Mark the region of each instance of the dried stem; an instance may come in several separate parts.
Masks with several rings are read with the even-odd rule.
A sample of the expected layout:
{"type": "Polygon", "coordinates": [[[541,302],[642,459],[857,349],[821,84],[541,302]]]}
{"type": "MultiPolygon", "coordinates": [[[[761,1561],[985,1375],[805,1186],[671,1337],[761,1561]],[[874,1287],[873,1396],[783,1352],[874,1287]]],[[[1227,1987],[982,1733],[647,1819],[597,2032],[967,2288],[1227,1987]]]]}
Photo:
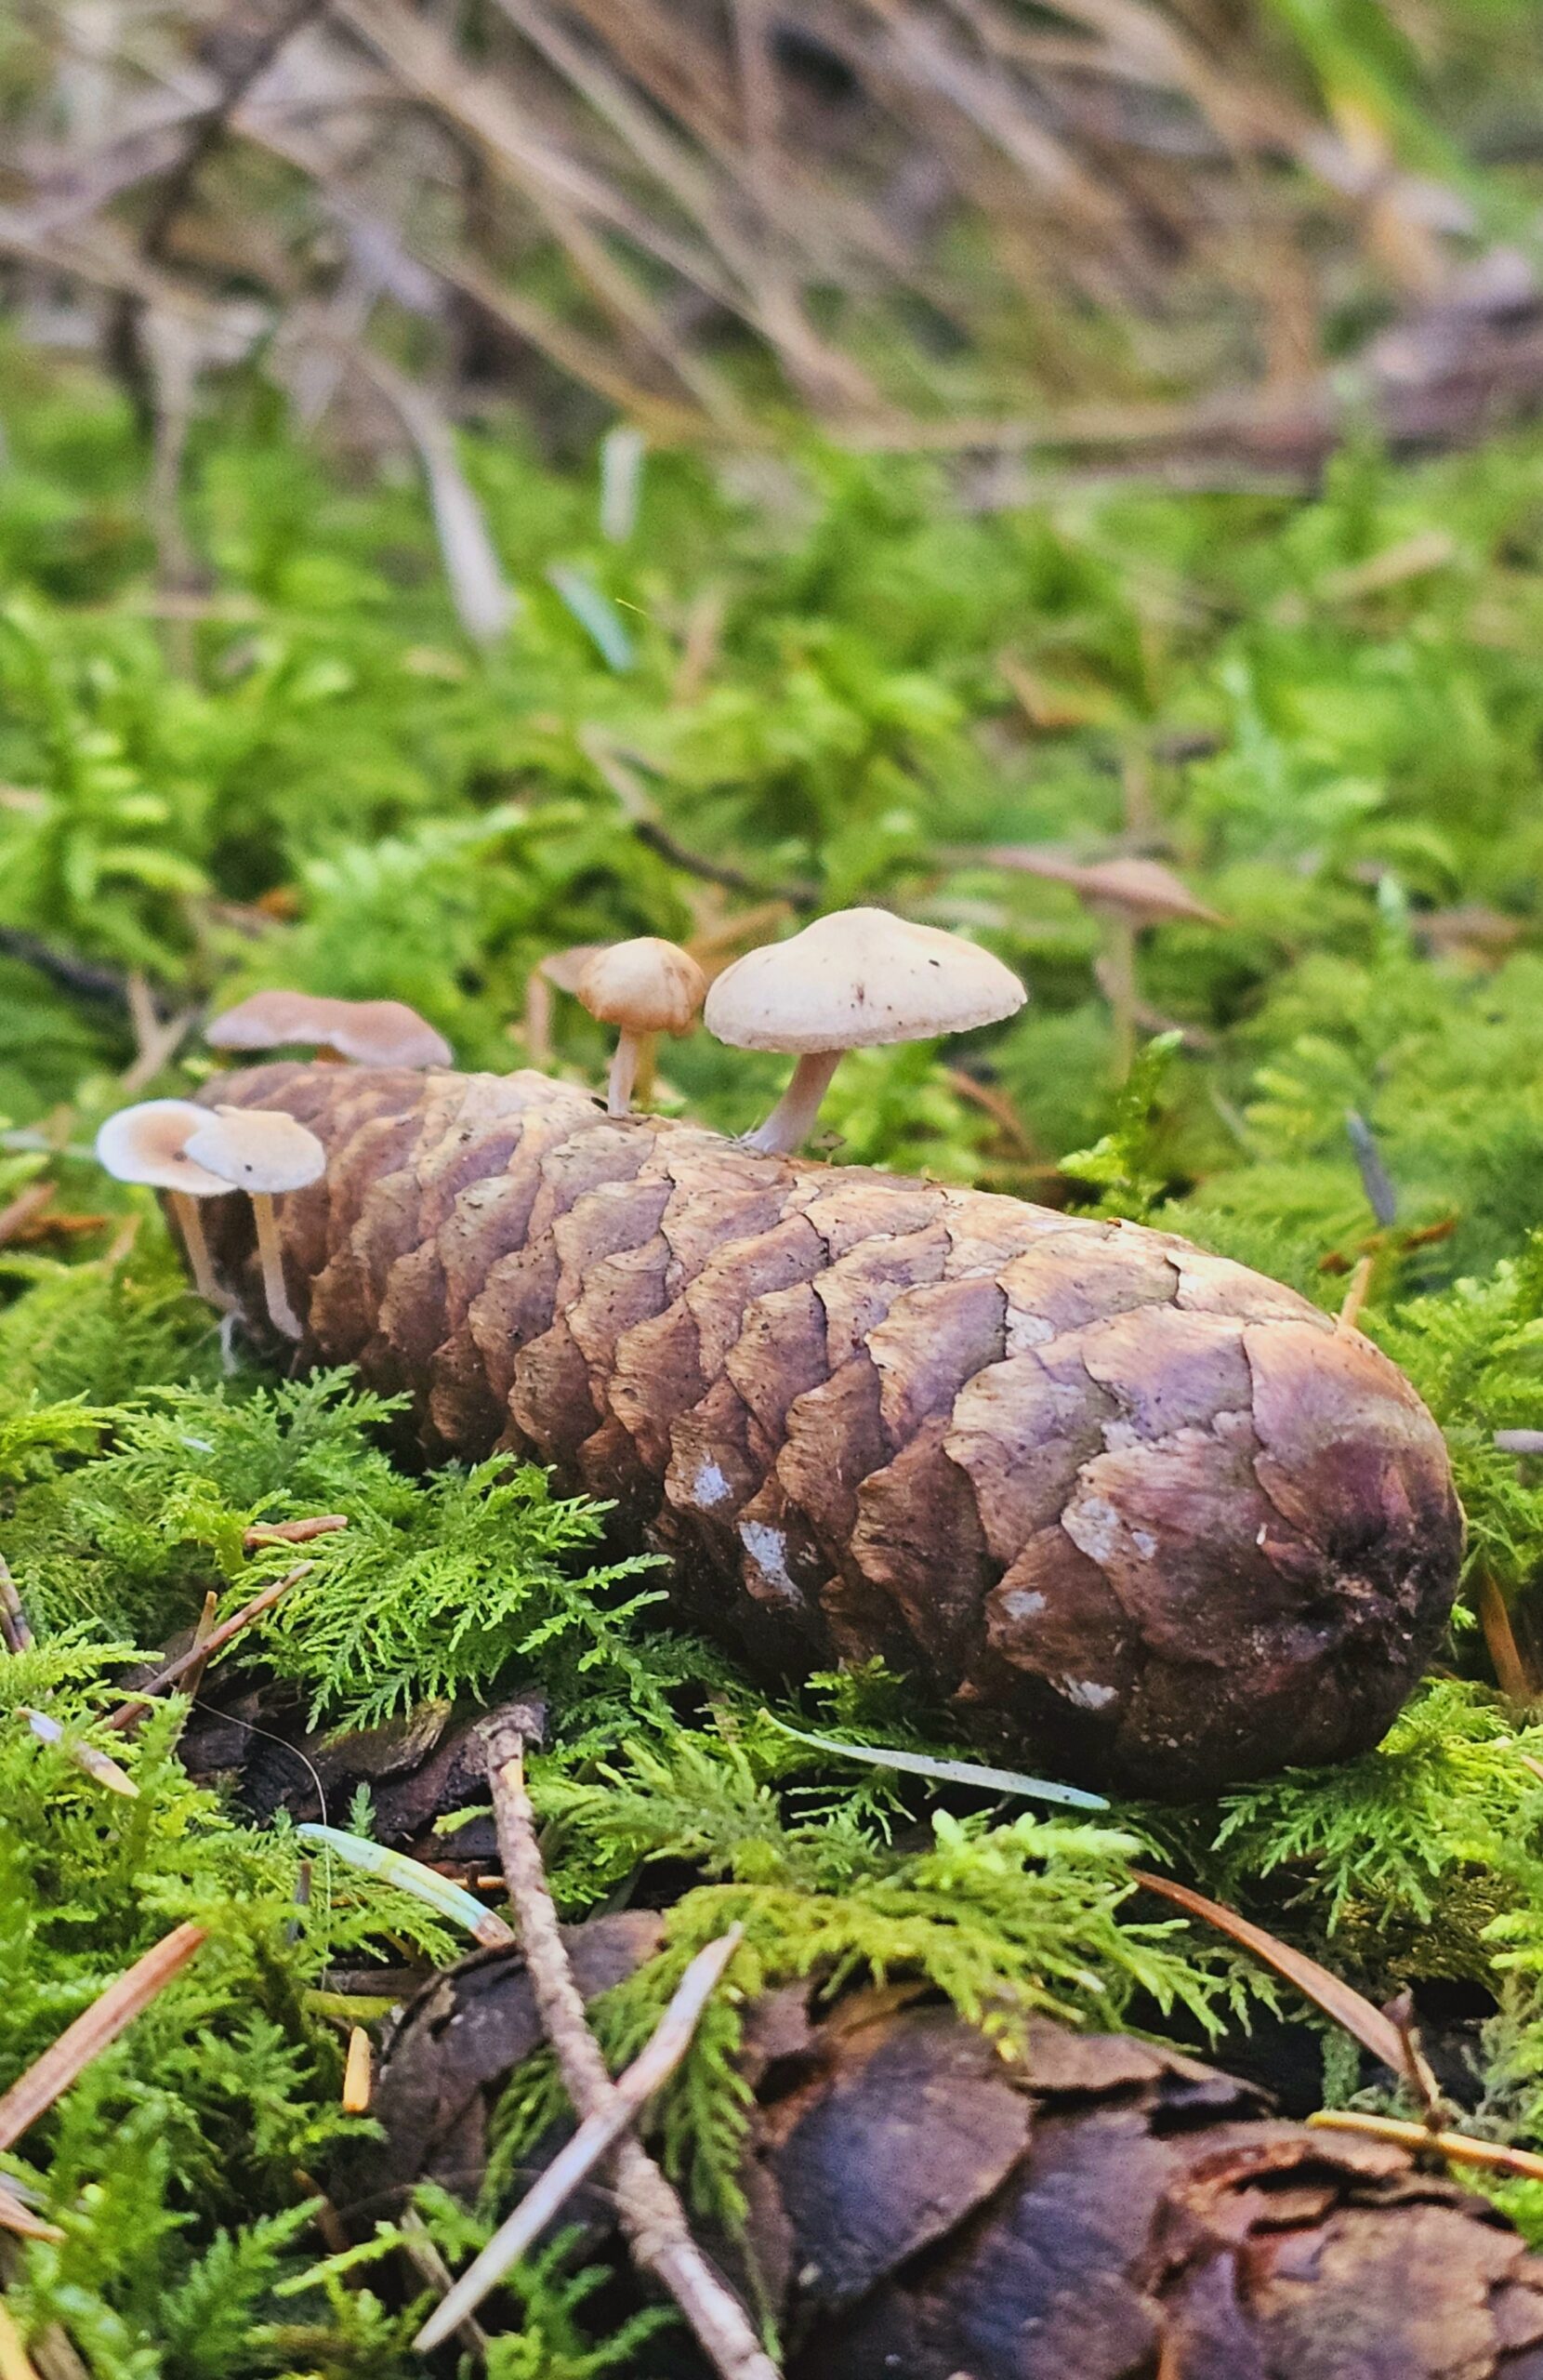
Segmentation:
{"type": "Polygon", "coordinates": [[[1497,1585],[1487,1570],[1476,1572],[1473,1583],[1473,1601],[1501,1693],[1515,1702],[1529,1703],[1537,1699],[1537,1686],[1515,1637],[1508,1607],[1497,1585]]]}
{"type": "Polygon", "coordinates": [[[1114,1030],[1115,1079],[1123,1084],[1128,1077],[1135,1058],[1137,1019],[1136,929],[1128,915],[1107,909],[1101,916],[1105,945],[1098,969],[1099,981],[1111,1004],[1114,1030]]]}
{"type": "MultiPolygon", "coordinates": [[[[583,2122],[607,2113],[618,2090],[586,2018],[584,2003],[569,1964],[541,1858],[524,1774],[524,1737],[517,1726],[506,1723],[489,1736],[487,1759],[501,1858],[538,2010],[571,2099],[583,2122]]],[[[636,2263],[672,2295],[712,2368],[724,2380],[779,2380],[775,2366],[760,2345],[745,2310],[693,2239],[679,2196],[639,2142],[624,2135],[614,2148],[613,2170],[619,2218],[636,2263]]]]}
{"type": "Polygon", "coordinates": [[[171,1661],[102,1722],[107,1728],[122,1730],[134,1723],[153,1699],[207,1664],[236,1634],[274,1606],[285,1592],[315,1566],[309,1562],[300,1564],[267,1588],[200,1642],[196,1641],[183,1653],[171,1661]]]}
{"type": "Polygon", "coordinates": [[[18,1655],[30,1649],[35,1642],[11,1573],[4,1558],[0,1555],[0,1641],[9,1654],[18,1655]]]}
{"type": "Polygon", "coordinates": [[[1352,1273],[1339,1311],[1339,1319],[1341,1328],[1352,1329],[1358,1327],[1360,1316],[1365,1307],[1372,1278],[1375,1262],[1374,1254],[1368,1253],[1359,1258],[1352,1273]]]}
{"type": "Polygon", "coordinates": [[[254,1524],[243,1533],[244,1551],[251,1552],[266,1545],[306,1543],[323,1536],[338,1532],[349,1527],[348,1515],[332,1514],[283,1522],[254,1524]]]}

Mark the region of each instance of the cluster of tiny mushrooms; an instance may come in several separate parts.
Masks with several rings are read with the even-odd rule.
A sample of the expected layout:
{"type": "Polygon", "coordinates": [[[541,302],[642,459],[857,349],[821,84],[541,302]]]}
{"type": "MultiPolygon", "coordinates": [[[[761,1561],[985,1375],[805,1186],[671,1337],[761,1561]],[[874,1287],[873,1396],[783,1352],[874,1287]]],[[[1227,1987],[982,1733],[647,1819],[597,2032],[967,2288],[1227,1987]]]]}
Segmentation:
{"type": "MultiPolygon", "coordinates": [[[[851,1049],[936,1038],[999,1021],[1018,1011],[1028,996],[1021,980],[992,954],[953,933],[868,906],[830,913],[784,941],[752,948],[710,983],[689,951],[653,935],[557,956],[549,972],[597,1019],[618,1028],[606,1094],[608,1114],[628,1116],[640,1062],[659,1033],[681,1038],[701,1013],[709,1032],[733,1047],[792,1054],[798,1063],[780,1102],[742,1144],[763,1155],[793,1155],[808,1138],[841,1056],[851,1049]]],[[[113,1114],[98,1133],[97,1157],[112,1176],[167,1193],[201,1297],[228,1313],[233,1304],[215,1278],[198,1208],[203,1198],[244,1193],[251,1200],[269,1316],[275,1329],[294,1340],[303,1333],[284,1283],[274,1199],[319,1180],[326,1165],[323,1143],[287,1113],[161,1098],[113,1114]]],[[[214,1050],[248,1054],[307,1047],[321,1060],[409,1069],[448,1067],[454,1055],[444,1038],[403,1002],[347,1000],[273,989],[254,995],[211,1021],[204,1037],[214,1050]]],[[[1100,981],[1113,1005],[1120,1072],[1128,1068],[1135,1030],[1135,939],[1142,927],[1177,919],[1220,923],[1168,869],[1148,859],[1114,859],[1084,866],[1049,853],[1016,846],[990,854],[996,862],[1069,884],[1105,933],[1100,981]]]]}

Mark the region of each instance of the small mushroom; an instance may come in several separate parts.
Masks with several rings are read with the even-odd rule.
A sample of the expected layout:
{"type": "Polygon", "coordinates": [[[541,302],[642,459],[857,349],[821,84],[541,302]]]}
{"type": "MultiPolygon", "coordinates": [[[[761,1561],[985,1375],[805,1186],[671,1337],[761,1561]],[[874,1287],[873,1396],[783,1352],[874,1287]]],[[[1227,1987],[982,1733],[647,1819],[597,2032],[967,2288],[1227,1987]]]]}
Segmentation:
{"type": "Polygon", "coordinates": [[[189,1157],[186,1144],[207,1120],[207,1110],[185,1100],[163,1099],[135,1104],[107,1118],[95,1141],[98,1159],[114,1179],[166,1191],[191,1268],[197,1293],[218,1310],[229,1311],[232,1302],[216,1279],[197,1202],[204,1197],[229,1195],[231,1183],[189,1157]]]}
{"type": "Polygon", "coordinates": [[[318,1179],[325,1169],[325,1150],[321,1141],[286,1113],[220,1105],[212,1113],[198,1109],[199,1129],[188,1137],[187,1154],[225,1187],[245,1191],[251,1199],[269,1314],[275,1328],[292,1340],[301,1337],[303,1327],[292,1305],[284,1280],[273,1197],[297,1189],[318,1179]]]}
{"type": "Polygon", "coordinates": [[[1018,1011],[1027,997],[1024,986],[998,959],[959,937],[868,906],[829,914],[786,940],[750,951],[718,976],[707,995],[704,1021],[718,1038],[733,1046],[797,1053],[798,1064],[779,1104],[745,1144],[764,1153],[791,1154],[808,1136],[841,1055],[849,1049],[930,1038],[995,1022],[1018,1011]]]}
{"type": "Polygon", "coordinates": [[[211,1021],[204,1037],[212,1048],[250,1052],[294,1045],[310,1046],[363,1065],[419,1069],[450,1065],[454,1054],[444,1038],[406,1004],[396,1000],[352,1001],[284,990],[257,993],[211,1021]]]}
{"type": "Polygon", "coordinates": [[[701,968],[687,951],[662,938],[646,936],[602,947],[587,958],[574,986],[579,1002],[596,1018],[620,1028],[608,1079],[607,1109],[613,1117],[628,1114],[640,1057],[653,1037],[663,1031],[678,1038],[691,1031],[703,1002],[707,982],[701,968]]]}
{"type": "Polygon", "coordinates": [[[989,857],[1003,866],[1066,884],[1101,925],[1104,946],[1097,971],[1100,984],[1110,1001],[1114,1025],[1116,1071],[1121,1081],[1128,1076],[1134,1059],[1137,1018],[1136,941],[1146,927],[1180,920],[1220,926],[1226,921],[1204,903],[1167,867],[1151,859],[1129,855],[1082,865],[1057,853],[1029,846],[1008,846],[992,851],[989,857]]]}

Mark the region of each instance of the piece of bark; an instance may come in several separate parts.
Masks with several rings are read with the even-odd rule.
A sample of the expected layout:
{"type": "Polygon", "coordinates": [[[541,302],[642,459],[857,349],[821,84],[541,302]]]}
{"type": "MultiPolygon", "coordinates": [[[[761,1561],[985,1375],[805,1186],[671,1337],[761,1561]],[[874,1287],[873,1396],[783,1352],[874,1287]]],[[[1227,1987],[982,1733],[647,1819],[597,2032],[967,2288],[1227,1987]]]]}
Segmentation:
{"type": "MultiPolygon", "coordinates": [[[[1539,2380],[1543,2373],[1543,2267],[1492,2208],[1398,2149],[1275,2120],[1254,2086],[1156,2045],[1032,2020],[1013,2055],[903,1987],[853,1993],[830,2007],[811,1984],[772,1991],[748,2009],[740,2068],[754,2096],[741,2182],[751,2212],[740,2254],[776,2318],[794,2380],[1539,2380]]],[[[489,1952],[433,1979],[394,2021],[380,2063],[373,2109],[386,2137],[359,2166],[369,2188],[353,2212],[363,2222],[426,2174],[469,2192],[483,2173],[489,2116],[513,2068],[539,2043],[539,2026],[518,1953],[489,1952]]],[[[565,1939],[587,1996],[621,1977],[659,1945],[661,1920],[629,1911],[571,1929],[565,1939]]],[[[594,2196],[570,2211],[602,2247],[612,2217],[594,2196]]]]}
{"type": "MultiPolygon", "coordinates": [[[[1441,1435],[1405,1381],[1373,1346],[1289,1290],[1161,1232],[1062,1215],[1003,1197],[754,1154],[699,1128],[650,1117],[609,1118],[582,1091],[526,1071],[501,1078],[280,1064],[219,1077],[209,1097],[297,1113],[328,1147],[326,1177],[280,1208],[287,1284],[306,1328],[301,1361],[355,1361],[372,1382],[411,1392],[429,1449],[477,1458],[498,1445],[555,1466],[562,1484],[618,1501],[617,1528],[674,1555],[677,1602],[771,1676],[875,1654],[924,1673],[978,1732],[1084,1775],[1167,1795],[1205,1791],[1287,1764],[1343,1758],[1376,1741],[1437,1646],[1454,1595],[1462,1525],[1441,1435]]],[[[259,1330],[264,1306],[244,1201],[206,1210],[215,1265],[259,1330]]]]}

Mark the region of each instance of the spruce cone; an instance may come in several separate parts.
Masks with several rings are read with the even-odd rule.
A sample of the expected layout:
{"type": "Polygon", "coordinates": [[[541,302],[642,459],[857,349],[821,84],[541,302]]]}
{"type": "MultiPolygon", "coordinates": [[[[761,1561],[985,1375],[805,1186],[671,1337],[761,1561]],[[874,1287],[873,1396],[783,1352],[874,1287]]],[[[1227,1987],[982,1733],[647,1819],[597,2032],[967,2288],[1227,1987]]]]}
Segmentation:
{"type": "MultiPolygon", "coordinates": [[[[327,1175],[281,1205],[286,1275],[310,1360],[352,1360],[376,1386],[411,1391],[429,1450],[476,1458],[498,1444],[533,1454],[571,1485],[615,1501],[623,1533],[672,1554],[679,1601],[770,1674],[877,1656],[934,1680],[972,1727],[1084,1775],[1165,1794],[1204,1791],[1286,1764],[1332,1761],[1375,1743],[1432,1653],[1455,1593],[1461,1523],[1440,1434],[1404,1378],[1371,1344],[1282,1287],[1170,1236],[876,1172],[763,1157],[690,1124],[604,1115],[583,1091],[527,1071],[506,1078],[278,1064],[218,1078],[205,1098],[289,1110],[326,1144],[327,1175]]],[[[255,1318],[264,1314],[246,1201],[206,1207],[215,1263],[255,1318]]]]}
{"type": "MultiPolygon", "coordinates": [[[[1481,2199],[1421,2172],[1403,2149],[1269,2118],[1253,2086],[1153,2044],[1032,2022],[1022,2056],[1012,2060],[943,2007],[897,2004],[894,1991],[857,1993],[813,2016],[807,1987],[772,1991],[749,2010],[742,2066],[755,2096],[742,2182],[750,2210],[743,2253],[719,2244],[731,2269],[744,2253],[787,2342],[790,2380],[1543,2380],[1543,2265],[1481,2199]]],[[[363,2220],[390,2210],[391,2196],[427,2175],[467,2195],[485,2168],[489,2114],[510,2071],[542,2039],[529,1984],[516,1954],[492,1951],[430,1981],[395,2021],[372,2103],[385,2143],[356,2161],[363,2220]]],[[[659,1945],[660,1920],[631,1911],[570,1930],[567,1946],[587,1997],[613,1985],[659,1945]]],[[[589,2191],[566,2212],[600,2228],[610,2220],[603,2194],[589,2191]]]]}

